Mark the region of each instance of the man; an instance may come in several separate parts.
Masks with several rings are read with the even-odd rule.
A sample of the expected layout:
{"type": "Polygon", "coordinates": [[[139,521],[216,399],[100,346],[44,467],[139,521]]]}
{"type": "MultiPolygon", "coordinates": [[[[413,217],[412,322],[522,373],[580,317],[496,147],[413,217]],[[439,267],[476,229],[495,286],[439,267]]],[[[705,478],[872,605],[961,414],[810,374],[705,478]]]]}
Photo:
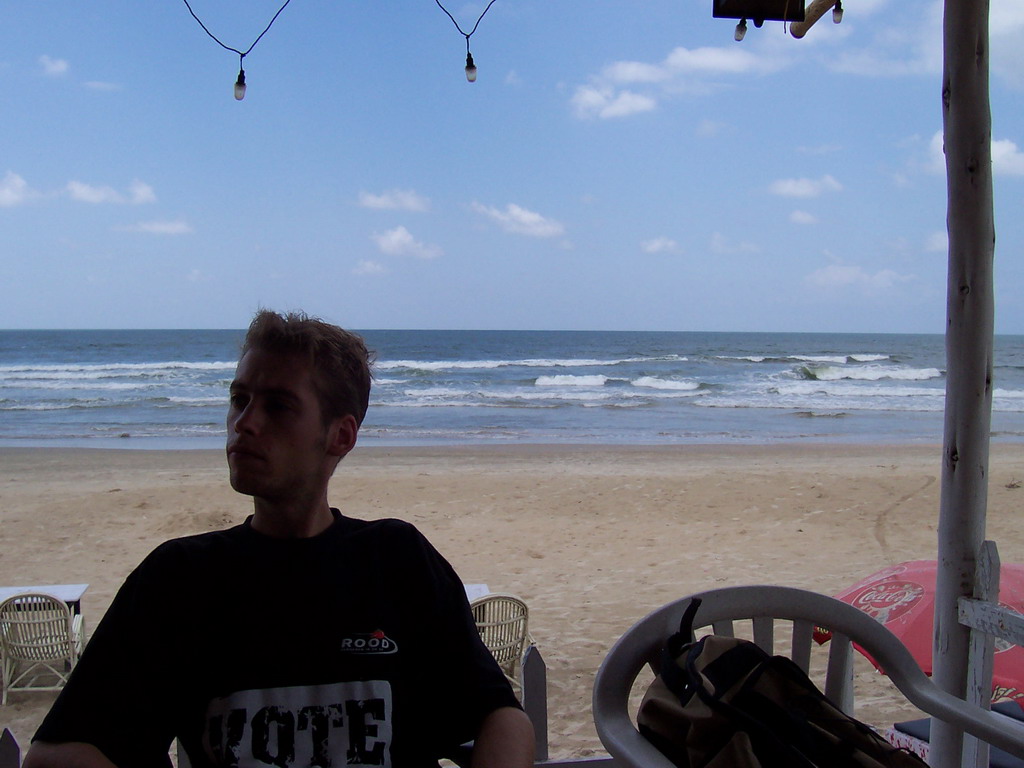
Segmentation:
{"type": "Polygon", "coordinates": [[[254,513],[242,526],[166,542],[149,555],[125,582],[35,738],[23,768],[146,768],[170,765],[166,752],[176,736],[194,766],[276,766],[288,768],[355,765],[413,767],[432,765],[459,743],[475,739],[473,766],[524,767],[532,764],[533,729],[476,631],[460,580],[448,564],[412,526],[396,520],[369,522],[346,518],[328,504],[327,485],[340,460],[353,449],[367,407],[370,387],[369,355],[360,337],[304,315],[259,312],[250,326],[231,388],[227,424],[227,457],[232,488],[254,498],[254,513]]]}

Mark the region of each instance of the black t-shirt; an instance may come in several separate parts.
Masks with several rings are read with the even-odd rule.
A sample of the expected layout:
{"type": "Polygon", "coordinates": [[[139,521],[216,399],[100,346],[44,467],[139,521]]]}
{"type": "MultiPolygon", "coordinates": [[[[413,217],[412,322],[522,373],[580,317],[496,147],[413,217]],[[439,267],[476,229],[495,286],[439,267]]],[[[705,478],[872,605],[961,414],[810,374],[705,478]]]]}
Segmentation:
{"type": "Polygon", "coordinates": [[[518,705],[508,682],[480,640],[460,580],[449,564],[412,525],[396,520],[361,521],[343,517],[335,509],[333,526],[313,539],[275,539],[253,531],[250,520],[231,529],[169,541],[155,549],[126,580],[35,738],[51,742],[84,741],[95,745],[120,768],[164,767],[172,738],[179,738],[195,768],[203,766],[263,766],[392,765],[398,768],[432,765],[454,746],[474,738],[482,718],[498,707],[518,705]]]}

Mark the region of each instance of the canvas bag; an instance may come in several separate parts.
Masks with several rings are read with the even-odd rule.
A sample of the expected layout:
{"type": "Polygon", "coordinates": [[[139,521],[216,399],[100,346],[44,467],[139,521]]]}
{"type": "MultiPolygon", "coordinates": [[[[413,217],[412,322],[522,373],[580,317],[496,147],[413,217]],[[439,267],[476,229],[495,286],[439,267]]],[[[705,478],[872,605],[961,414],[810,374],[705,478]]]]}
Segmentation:
{"type": "Polygon", "coordinates": [[[645,694],[637,717],[639,731],[679,768],[926,768],[926,763],[912,753],[893,746],[866,725],[849,716],[828,700],[790,658],[769,655],[750,641],[712,635],[692,642],[692,622],[700,601],[695,599],[687,607],[678,633],[671,636],[663,653],[662,669],[645,694]]]}

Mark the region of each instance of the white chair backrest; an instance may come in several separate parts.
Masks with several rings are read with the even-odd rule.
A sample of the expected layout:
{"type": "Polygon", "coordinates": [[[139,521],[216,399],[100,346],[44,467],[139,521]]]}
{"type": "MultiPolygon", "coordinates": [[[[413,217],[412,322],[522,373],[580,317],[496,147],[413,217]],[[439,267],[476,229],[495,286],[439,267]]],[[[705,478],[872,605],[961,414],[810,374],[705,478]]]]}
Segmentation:
{"type": "Polygon", "coordinates": [[[719,589],[689,596],[659,608],[630,628],[610,650],[597,673],[593,694],[593,712],[598,734],[609,753],[624,766],[671,768],[671,763],[636,731],[627,709],[633,682],[647,664],[657,674],[661,651],[668,637],[678,631],[680,619],[691,598],[701,598],[693,628],[712,626],[716,634],[732,636],[735,620],[753,620],[753,641],[769,653],[780,653],[775,646],[775,624],[780,621],[792,624],[792,659],[807,671],[814,627],[832,630],[825,693],[847,712],[852,711],[852,642],[865,649],[912,704],[929,714],[954,723],[981,739],[1024,758],[1024,725],[1000,714],[984,710],[942,691],[929,680],[903,644],[879,622],[854,607],[831,597],[795,588],[772,586],[748,586],[719,589]]]}
{"type": "Polygon", "coordinates": [[[80,614],[73,614],[67,604],[59,597],[43,593],[28,593],[11,596],[0,603],[0,705],[6,705],[10,692],[17,690],[59,690],[66,682],[80,655],[84,641],[84,625],[80,614]]]}
{"type": "Polygon", "coordinates": [[[490,594],[470,602],[470,608],[483,641],[505,673],[517,683],[520,677],[520,665],[529,639],[528,608],[525,602],[516,596],[504,594],[490,594]]]}
{"type": "Polygon", "coordinates": [[[72,635],[72,616],[69,606],[61,599],[45,593],[28,593],[9,597],[0,604],[0,640],[3,644],[5,655],[11,659],[26,661],[48,661],[65,658],[73,660],[77,655],[77,647],[72,635]]]}

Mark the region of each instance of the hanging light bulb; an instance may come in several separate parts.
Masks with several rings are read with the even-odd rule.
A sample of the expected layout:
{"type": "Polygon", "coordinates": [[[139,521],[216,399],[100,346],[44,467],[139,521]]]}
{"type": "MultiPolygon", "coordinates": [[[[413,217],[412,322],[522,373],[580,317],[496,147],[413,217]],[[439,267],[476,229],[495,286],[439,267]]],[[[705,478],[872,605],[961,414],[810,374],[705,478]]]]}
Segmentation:
{"type": "Polygon", "coordinates": [[[244,99],[246,88],[244,69],[240,69],[234,88],[234,98],[240,101],[244,99]]]}
{"type": "Polygon", "coordinates": [[[833,23],[838,24],[843,20],[843,13],[844,13],[841,0],[837,0],[837,1],[833,9],[833,23]]]}
{"type": "Polygon", "coordinates": [[[475,82],[477,78],[477,70],[471,53],[467,52],[465,71],[468,82],[475,82]]]}
{"type": "Polygon", "coordinates": [[[734,38],[738,42],[744,39],[747,29],[746,23],[746,19],[742,19],[737,25],[735,29],[734,38]]]}

